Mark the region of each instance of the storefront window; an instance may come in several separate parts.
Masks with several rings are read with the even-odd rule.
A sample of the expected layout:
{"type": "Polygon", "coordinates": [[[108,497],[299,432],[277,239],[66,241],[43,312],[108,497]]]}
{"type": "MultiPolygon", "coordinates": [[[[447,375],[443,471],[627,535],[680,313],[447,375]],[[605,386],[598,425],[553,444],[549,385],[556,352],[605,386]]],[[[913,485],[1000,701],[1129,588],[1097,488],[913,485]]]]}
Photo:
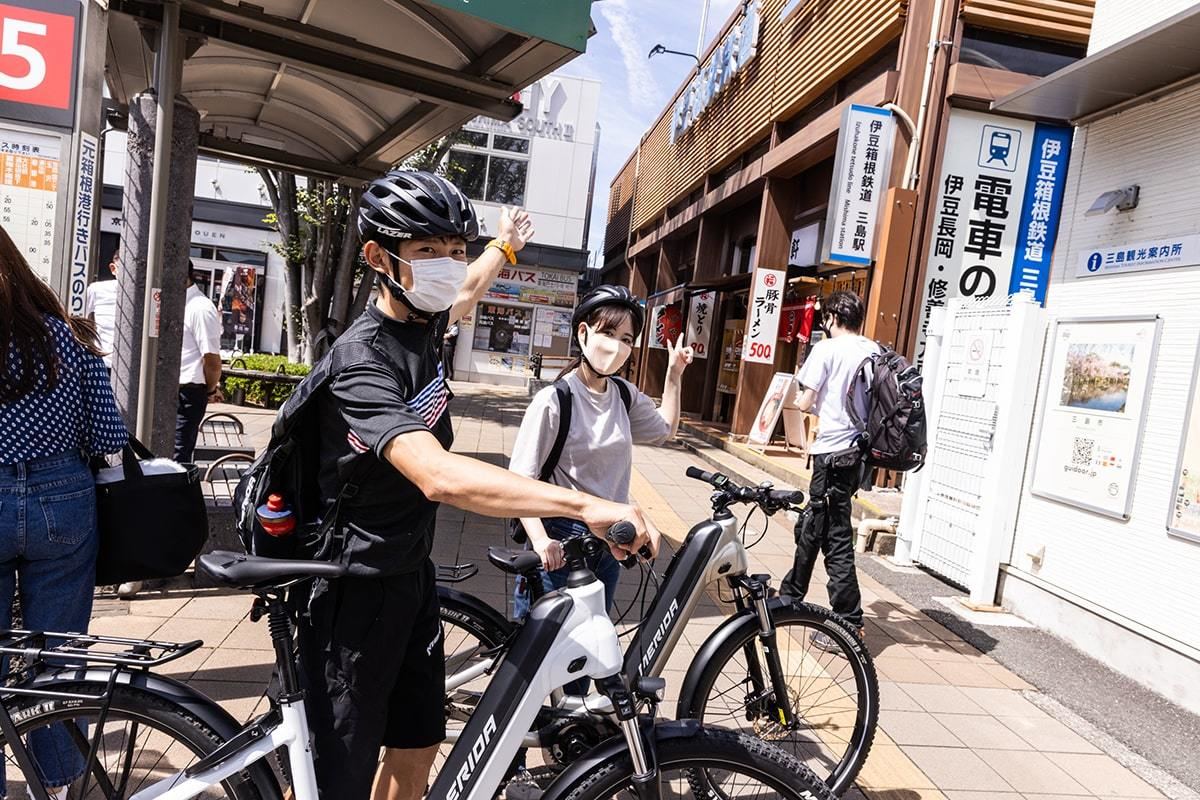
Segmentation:
{"type": "Polygon", "coordinates": [[[490,160],[488,172],[488,183],[486,200],[495,203],[520,206],[524,204],[524,199],[527,175],[528,161],[504,158],[493,156],[490,160]]]}
{"type": "Polygon", "coordinates": [[[527,139],[499,135],[495,135],[493,149],[524,154],[528,154],[530,149],[530,141],[527,139]]]}
{"type": "MultiPolygon", "coordinates": [[[[267,264],[267,254],[263,252],[253,251],[234,250],[225,248],[219,248],[215,250],[215,260],[227,262],[265,267],[267,264]]],[[[214,256],[207,256],[211,258],[214,256]]]]}
{"type": "Polygon", "coordinates": [[[451,178],[470,199],[511,205],[524,205],[528,168],[529,139],[474,131],[462,131],[463,138],[450,152],[446,163],[451,178]]]}
{"type": "Polygon", "coordinates": [[[485,154],[459,150],[452,150],[449,156],[448,169],[449,177],[461,191],[473,200],[483,200],[488,158],[485,154]]]}
{"type": "Polygon", "coordinates": [[[975,65],[1043,77],[1073,63],[1086,55],[1085,47],[967,26],[964,32],[960,53],[960,61],[965,64],[975,65]]]}
{"type": "Polygon", "coordinates": [[[533,310],[497,304],[484,303],[479,305],[473,343],[473,349],[527,356],[530,351],[533,310]]]}

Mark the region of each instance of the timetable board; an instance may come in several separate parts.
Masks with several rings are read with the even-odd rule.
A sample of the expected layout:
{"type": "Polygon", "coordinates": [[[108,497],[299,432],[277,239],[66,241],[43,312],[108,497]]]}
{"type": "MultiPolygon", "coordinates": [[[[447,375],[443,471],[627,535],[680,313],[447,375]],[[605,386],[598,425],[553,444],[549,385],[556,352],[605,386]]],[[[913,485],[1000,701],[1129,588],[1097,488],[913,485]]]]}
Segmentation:
{"type": "Polygon", "coordinates": [[[33,269],[45,282],[50,283],[53,262],[56,212],[63,140],[60,136],[21,130],[0,125],[0,223],[33,269]]]}

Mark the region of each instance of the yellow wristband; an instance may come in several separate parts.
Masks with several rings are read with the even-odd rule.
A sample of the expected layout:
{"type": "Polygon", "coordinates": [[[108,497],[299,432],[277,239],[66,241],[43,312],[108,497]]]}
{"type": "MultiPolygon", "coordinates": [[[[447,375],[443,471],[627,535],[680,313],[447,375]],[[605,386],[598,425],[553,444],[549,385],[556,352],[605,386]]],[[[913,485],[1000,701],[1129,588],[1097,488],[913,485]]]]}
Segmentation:
{"type": "Polygon", "coordinates": [[[494,247],[500,250],[511,265],[517,264],[517,256],[511,245],[498,239],[493,239],[487,244],[486,248],[494,247]]]}

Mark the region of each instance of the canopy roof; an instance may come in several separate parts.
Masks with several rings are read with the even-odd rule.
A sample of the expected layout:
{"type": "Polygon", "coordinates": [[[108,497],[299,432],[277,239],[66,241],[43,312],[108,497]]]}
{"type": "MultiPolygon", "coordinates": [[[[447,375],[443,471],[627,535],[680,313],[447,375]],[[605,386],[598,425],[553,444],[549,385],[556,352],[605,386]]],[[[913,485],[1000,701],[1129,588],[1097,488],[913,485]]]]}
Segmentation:
{"type": "MultiPolygon", "coordinates": [[[[182,92],[201,113],[201,150],[206,153],[313,174],[364,179],[373,177],[407,155],[479,115],[508,121],[522,111],[512,95],[583,51],[590,29],[590,0],[318,0],[259,0],[257,5],[219,0],[181,0],[180,34],[194,40],[182,70],[182,92]]],[[[161,19],[162,4],[153,0],[110,0],[107,78],[112,98],[122,103],[152,84],[155,37],[143,30],[161,19]]]]}
{"type": "Polygon", "coordinates": [[[1110,114],[1132,102],[1149,99],[1200,75],[1200,4],[1188,9],[1085,58],[993,103],[993,110],[1020,116],[1076,121],[1110,114]]]}

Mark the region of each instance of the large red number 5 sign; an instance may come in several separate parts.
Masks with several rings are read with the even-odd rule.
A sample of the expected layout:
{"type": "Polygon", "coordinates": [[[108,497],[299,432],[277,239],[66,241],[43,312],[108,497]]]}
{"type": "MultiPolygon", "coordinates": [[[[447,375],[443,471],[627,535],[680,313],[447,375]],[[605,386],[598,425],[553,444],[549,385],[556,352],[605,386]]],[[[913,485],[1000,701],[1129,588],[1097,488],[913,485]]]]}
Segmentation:
{"type": "Polygon", "coordinates": [[[0,3],[0,116],[28,121],[67,125],[72,123],[72,104],[78,56],[76,46],[79,4],[70,0],[27,0],[27,4],[0,3]]]}

